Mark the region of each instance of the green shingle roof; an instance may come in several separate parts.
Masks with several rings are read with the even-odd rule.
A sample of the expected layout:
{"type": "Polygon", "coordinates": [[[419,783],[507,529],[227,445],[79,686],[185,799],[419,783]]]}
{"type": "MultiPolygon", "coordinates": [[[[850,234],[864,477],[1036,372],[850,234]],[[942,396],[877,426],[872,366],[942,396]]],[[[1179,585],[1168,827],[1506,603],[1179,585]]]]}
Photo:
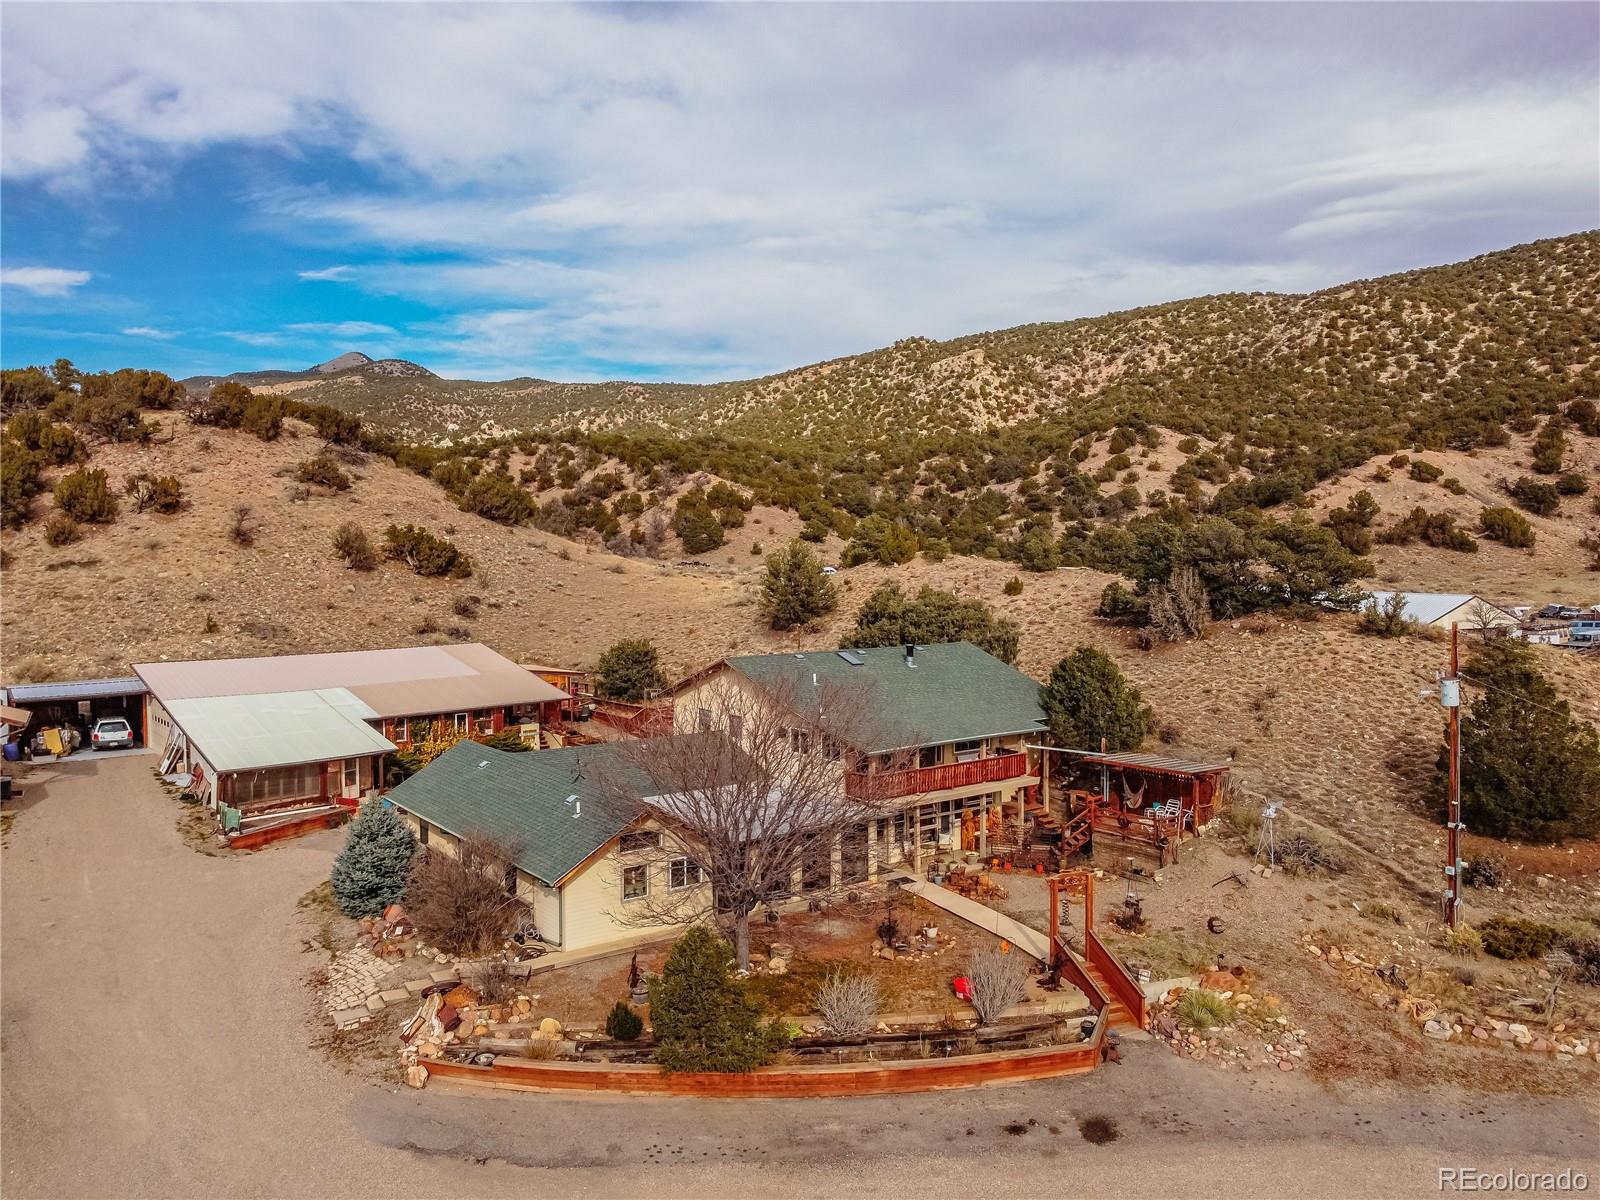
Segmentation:
{"type": "Polygon", "coordinates": [[[854,747],[871,754],[917,746],[1008,734],[1041,732],[1048,723],[1040,702],[1040,684],[1021,672],[968,642],[916,645],[913,666],[908,666],[904,646],[728,658],[728,665],[754,682],[803,695],[815,676],[818,691],[859,687],[866,688],[871,727],[863,739],[875,744],[854,747]]]}
{"type": "Polygon", "coordinates": [[[542,882],[553,885],[636,819],[642,805],[621,798],[626,794],[648,795],[653,790],[644,775],[615,746],[605,744],[523,752],[503,752],[468,740],[454,746],[388,793],[394,805],[455,836],[482,834],[517,846],[516,865],[542,882]]]}

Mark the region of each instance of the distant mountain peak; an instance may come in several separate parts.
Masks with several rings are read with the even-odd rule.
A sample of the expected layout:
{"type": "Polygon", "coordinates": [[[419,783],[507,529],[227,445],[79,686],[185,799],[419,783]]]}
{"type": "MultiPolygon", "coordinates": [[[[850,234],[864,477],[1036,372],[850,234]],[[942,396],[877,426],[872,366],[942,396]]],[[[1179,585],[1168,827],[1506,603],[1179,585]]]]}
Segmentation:
{"type": "Polygon", "coordinates": [[[330,374],[372,364],[374,360],[363,352],[350,351],[310,368],[310,373],[319,374],[330,374]]]}

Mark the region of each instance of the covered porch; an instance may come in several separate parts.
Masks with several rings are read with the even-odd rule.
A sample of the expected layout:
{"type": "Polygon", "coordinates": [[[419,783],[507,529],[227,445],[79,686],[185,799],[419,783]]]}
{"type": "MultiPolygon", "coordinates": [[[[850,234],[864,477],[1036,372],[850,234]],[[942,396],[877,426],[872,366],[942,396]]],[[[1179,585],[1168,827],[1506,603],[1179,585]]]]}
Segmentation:
{"type": "Polygon", "coordinates": [[[1092,847],[1153,857],[1162,867],[1176,861],[1182,841],[1193,837],[1214,818],[1229,764],[1142,753],[1088,753],[1065,751],[1076,756],[1075,769],[1080,785],[1068,788],[1064,797],[1069,827],[1082,832],[1092,847]],[[1082,782],[1097,775],[1098,786],[1082,782]]]}

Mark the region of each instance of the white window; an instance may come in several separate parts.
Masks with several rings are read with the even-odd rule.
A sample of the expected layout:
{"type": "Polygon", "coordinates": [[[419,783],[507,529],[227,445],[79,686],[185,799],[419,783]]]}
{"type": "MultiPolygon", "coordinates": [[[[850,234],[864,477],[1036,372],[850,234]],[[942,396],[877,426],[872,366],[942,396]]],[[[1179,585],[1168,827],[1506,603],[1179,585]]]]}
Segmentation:
{"type": "Polygon", "coordinates": [[[959,741],[954,744],[955,758],[958,763],[964,763],[976,760],[982,756],[983,744],[982,740],[959,741]]]}
{"type": "Polygon", "coordinates": [[[622,899],[626,901],[643,898],[648,895],[648,867],[644,864],[624,867],[622,878],[622,899]]]}
{"type": "Polygon", "coordinates": [[[492,713],[485,713],[475,717],[474,721],[476,730],[480,734],[490,734],[494,733],[492,713]]]}
{"type": "Polygon", "coordinates": [[[469,732],[470,724],[469,713],[465,712],[458,712],[453,715],[453,722],[455,731],[464,735],[469,732]]]}
{"type": "Polygon", "coordinates": [[[694,887],[704,882],[705,877],[704,872],[700,865],[692,859],[687,857],[672,859],[669,865],[669,887],[675,891],[694,887]]]}
{"type": "Polygon", "coordinates": [[[403,743],[409,741],[408,717],[395,718],[392,724],[392,734],[391,739],[397,743],[403,743]]]}

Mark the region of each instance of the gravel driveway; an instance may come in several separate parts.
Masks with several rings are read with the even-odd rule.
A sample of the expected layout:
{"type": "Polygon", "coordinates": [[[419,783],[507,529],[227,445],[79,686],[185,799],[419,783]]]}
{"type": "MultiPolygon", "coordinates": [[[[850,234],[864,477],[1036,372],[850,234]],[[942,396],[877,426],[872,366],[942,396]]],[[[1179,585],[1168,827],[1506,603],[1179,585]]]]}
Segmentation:
{"type": "Polygon", "coordinates": [[[3,1055],[0,1182],[7,1197],[530,1195],[634,1196],[899,1195],[949,1191],[967,1177],[991,1195],[1126,1194],[1346,1195],[1435,1194],[1438,1165],[1582,1167],[1599,1176],[1595,1110],[1570,1101],[1372,1094],[1335,1097],[1300,1079],[1243,1079],[1180,1061],[1159,1047],[1131,1047],[1125,1063],[1086,1079],[922,1097],[813,1102],[618,1101],[374,1088],[342,1073],[309,1044],[323,1029],[303,977],[325,957],[305,944],[295,901],[323,878],[342,835],[334,831],[244,856],[210,857],[187,847],[176,833],[177,804],[155,785],[149,758],[68,761],[31,772],[8,833],[0,889],[0,1051],[3,1055]],[[1112,1117],[1121,1135],[1107,1146],[1084,1140],[1077,1123],[1096,1114],[1112,1117]]]}

